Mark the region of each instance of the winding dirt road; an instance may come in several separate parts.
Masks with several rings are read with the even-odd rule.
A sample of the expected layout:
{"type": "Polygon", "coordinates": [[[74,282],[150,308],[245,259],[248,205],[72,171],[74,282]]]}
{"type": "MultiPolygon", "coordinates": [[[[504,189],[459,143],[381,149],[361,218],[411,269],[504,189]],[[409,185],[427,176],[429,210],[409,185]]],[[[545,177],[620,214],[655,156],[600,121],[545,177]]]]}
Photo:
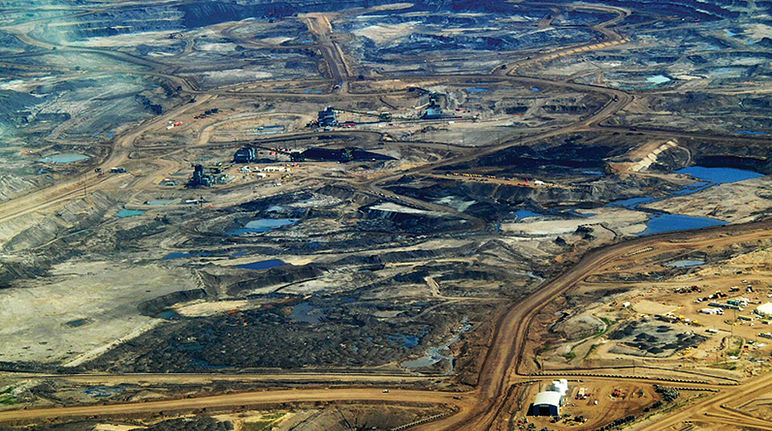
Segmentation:
{"type": "MultiPolygon", "coordinates": [[[[387,393],[379,389],[357,387],[329,389],[321,388],[261,391],[162,401],[4,411],[0,413],[0,422],[25,422],[43,419],[97,416],[117,416],[203,409],[235,409],[247,405],[267,405],[291,402],[357,402],[441,404],[454,406],[456,413],[431,423],[414,427],[421,430],[489,430],[498,419],[515,383],[537,378],[522,371],[528,332],[534,317],[554,298],[565,293],[578,283],[623,256],[642,247],[659,247],[671,245],[674,240],[682,247],[696,247],[727,235],[738,241],[772,237],[772,221],[751,224],[717,227],[691,232],[677,232],[633,239],[590,252],[575,265],[558,277],[548,282],[523,301],[512,305],[497,318],[494,333],[473,391],[461,393],[421,390],[394,389],[387,393]]],[[[508,75],[519,66],[514,64],[503,74],[504,68],[496,68],[497,78],[525,84],[561,87],[577,91],[601,93],[608,97],[607,103],[596,112],[570,126],[472,151],[457,157],[365,183],[360,186],[370,192],[436,210],[448,210],[443,207],[434,208],[384,190],[379,185],[403,175],[427,173],[439,167],[475,159],[510,147],[575,131],[596,127],[629,104],[634,96],[626,92],[603,87],[529,77],[508,75]]],[[[639,430],[658,431],[700,415],[703,420],[725,423],[739,423],[765,430],[772,430],[768,423],[722,406],[736,402],[754,391],[769,390],[772,385],[772,374],[731,388],[707,384],[703,386],[721,391],[718,395],[674,414],[643,425],[639,430]]],[[[0,204],[0,222],[48,208],[78,197],[84,187],[91,189],[108,185],[120,177],[85,174],[76,179],[0,204]]],[[[105,171],[126,161],[135,141],[141,134],[186,110],[194,108],[208,101],[214,95],[201,95],[194,104],[182,105],[176,110],[147,122],[116,139],[111,155],[100,165],[105,171]]],[[[309,26],[319,37],[319,44],[334,81],[343,83],[349,74],[339,47],[329,40],[329,21],[309,19],[309,26]]],[[[624,17],[624,11],[612,20],[592,27],[614,43],[625,40],[610,28],[624,17]]],[[[321,373],[309,376],[308,381],[336,381],[336,375],[321,373]]],[[[577,46],[549,54],[569,55],[576,52],[577,46]]],[[[489,75],[454,75],[451,79],[476,78],[489,75]]],[[[599,50],[611,45],[596,44],[584,46],[599,50]]],[[[198,91],[192,83],[184,83],[192,93],[198,91]]],[[[377,382],[389,383],[391,379],[380,376],[377,382]]],[[[478,228],[481,221],[469,218],[478,228]]],[[[130,57],[120,56],[122,61],[131,61],[130,57]]],[[[348,379],[341,378],[338,382],[349,383],[348,379]]],[[[345,84],[342,93],[348,90],[345,84]]]]}

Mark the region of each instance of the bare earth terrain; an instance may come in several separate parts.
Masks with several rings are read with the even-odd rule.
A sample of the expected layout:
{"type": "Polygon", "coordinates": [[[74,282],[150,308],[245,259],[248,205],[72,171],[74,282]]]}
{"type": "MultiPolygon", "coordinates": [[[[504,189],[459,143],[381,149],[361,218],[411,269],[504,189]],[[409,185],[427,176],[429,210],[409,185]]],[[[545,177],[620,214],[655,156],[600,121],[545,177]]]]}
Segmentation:
{"type": "Polygon", "coordinates": [[[0,429],[5,430],[519,430],[772,430],[771,315],[763,311],[772,298],[772,198],[770,152],[770,3],[757,1],[557,2],[341,2],[81,1],[7,2],[0,5],[0,280],[0,429]],[[562,378],[569,382],[557,416],[533,416],[534,398],[562,378]]]}

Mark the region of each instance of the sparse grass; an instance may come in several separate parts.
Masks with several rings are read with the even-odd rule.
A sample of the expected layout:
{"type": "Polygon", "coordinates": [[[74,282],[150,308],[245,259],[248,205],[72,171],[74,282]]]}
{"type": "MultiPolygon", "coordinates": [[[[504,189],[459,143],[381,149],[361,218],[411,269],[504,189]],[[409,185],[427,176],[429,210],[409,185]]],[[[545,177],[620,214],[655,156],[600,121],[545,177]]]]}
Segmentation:
{"type": "Polygon", "coordinates": [[[16,399],[11,393],[13,389],[12,387],[9,387],[0,392],[0,405],[7,405],[14,404],[18,401],[16,399]]]}
{"type": "Polygon", "coordinates": [[[244,423],[243,431],[269,431],[273,429],[276,422],[280,419],[285,416],[286,413],[282,412],[276,412],[263,415],[258,421],[254,422],[248,422],[244,423]]]}
{"type": "Polygon", "coordinates": [[[593,344],[588,350],[583,359],[587,359],[600,345],[601,344],[593,344]]]}
{"type": "MultiPolygon", "coordinates": [[[[574,344],[569,352],[563,355],[566,360],[570,362],[577,357],[576,353],[573,350],[584,343],[584,341],[590,338],[596,338],[605,334],[616,321],[611,320],[605,317],[594,316],[603,321],[604,324],[604,328],[599,328],[592,334],[588,336],[583,338],[574,344]]],[[[583,359],[585,359],[600,345],[598,344],[591,346],[587,353],[584,355],[583,359]]]]}
{"type": "Polygon", "coordinates": [[[273,429],[273,425],[276,420],[260,420],[256,422],[245,422],[243,428],[244,431],[269,431],[273,429]]]}
{"type": "Polygon", "coordinates": [[[736,370],[737,368],[737,363],[733,361],[723,361],[725,362],[713,363],[708,365],[709,367],[714,368],[729,370],[736,370]]]}
{"type": "Polygon", "coordinates": [[[599,328],[594,335],[596,337],[600,336],[606,333],[616,322],[616,321],[609,319],[605,317],[599,317],[599,319],[603,321],[605,325],[604,328],[599,328]]]}
{"type": "Polygon", "coordinates": [[[740,354],[742,350],[742,348],[744,344],[744,340],[742,338],[738,338],[735,340],[735,346],[736,347],[731,350],[727,350],[726,353],[729,356],[736,356],[740,354]]]}

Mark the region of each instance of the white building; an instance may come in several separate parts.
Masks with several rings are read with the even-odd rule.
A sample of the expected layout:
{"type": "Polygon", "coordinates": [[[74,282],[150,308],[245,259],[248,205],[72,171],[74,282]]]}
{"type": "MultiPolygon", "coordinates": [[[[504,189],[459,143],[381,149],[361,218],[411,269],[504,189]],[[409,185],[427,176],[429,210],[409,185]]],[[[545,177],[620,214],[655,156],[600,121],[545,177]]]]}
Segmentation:
{"type": "Polygon", "coordinates": [[[561,397],[565,397],[566,394],[568,390],[568,383],[567,379],[561,379],[552,382],[552,386],[551,390],[560,393],[561,397]]]}
{"type": "Polygon", "coordinates": [[[536,416],[560,416],[561,395],[560,392],[554,391],[544,391],[538,393],[533,404],[532,410],[532,414],[536,416]]]}
{"type": "Polygon", "coordinates": [[[768,302],[766,303],[758,306],[756,310],[756,313],[763,316],[768,317],[772,317],[772,303],[768,302]]]}

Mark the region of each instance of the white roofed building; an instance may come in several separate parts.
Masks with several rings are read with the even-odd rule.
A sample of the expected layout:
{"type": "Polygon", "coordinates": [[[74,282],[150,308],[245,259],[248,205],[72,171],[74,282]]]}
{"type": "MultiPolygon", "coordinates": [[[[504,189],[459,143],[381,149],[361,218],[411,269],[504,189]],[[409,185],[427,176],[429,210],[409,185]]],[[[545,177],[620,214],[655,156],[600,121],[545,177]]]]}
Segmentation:
{"type": "Polygon", "coordinates": [[[758,306],[756,310],[757,314],[759,314],[766,317],[772,317],[772,305],[771,301],[766,303],[758,306]]]}
{"type": "Polygon", "coordinates": [[[532,414],[536,416],[560,416],[561,393],[556,391],[544,391],[538,393],[534,401],[532,409],[532,414]]]}

